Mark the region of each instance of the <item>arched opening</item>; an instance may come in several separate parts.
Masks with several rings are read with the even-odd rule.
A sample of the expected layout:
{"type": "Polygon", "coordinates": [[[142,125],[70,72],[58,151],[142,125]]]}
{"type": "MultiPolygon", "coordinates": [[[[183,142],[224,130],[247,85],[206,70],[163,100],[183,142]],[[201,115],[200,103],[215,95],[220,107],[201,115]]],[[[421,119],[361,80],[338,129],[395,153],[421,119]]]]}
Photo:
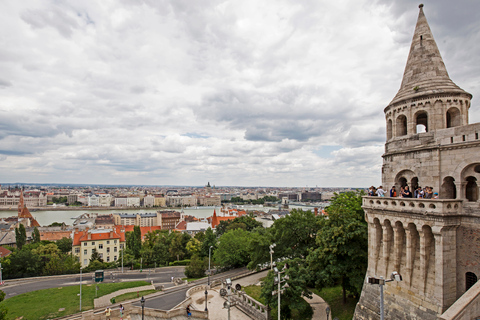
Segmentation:
{"type": "Polygon", "coordinates": [[[387,141],[391,139],[392,139],[392,121],[390,118],[387,122],[387,141]]]}
{"type": "Polygon", "coordinates": [[[447,128],[459,126],[461,125],[461,118],[459,109],[455,107],[453,107],[449,109],[446,114],[446,126],[447,128]]]}
{"type": "Polygon", "coordinates": [[[421,112],[416,115],[416,133],[419,133],[428,132],[428,116],[426,112],[421,112]]]}
{"type": "Polygon", "coordinates": [[[396,136],[402,136],[407,134],[407,119],[405,115],[401,115],[397,117],[396,122],[396,136]]]}
{"type": "Polygon", "coordinates": [[[414,177],[411,179],[411,183],[410,185],[412,193],[415,189],[419,188],[418,187],[418,177],[414,177]]]}
{"type": "Polygon", "coordinates": [[[399,180],[400,187],[402,188],[408,185],[407,183],[407,179],[405,177],[401,177],[399,180]]]}
{"type": "Polygon", "coordinates": [[[471,176],[470,176],[466,178],[467,183],[465,192],[466,192],[465,196],[468,201],[474,202],[478,200],[478,191],[477,180],[475,177],[471,176]]]}
{"type": "Polygon", "coordinates": [[[465,291],[468,291],[477,281],[478,280],[476,275],[475,274],[471,272],[467,272],[465,275],[465,291]]]}
{"type": "Polygon", "coordinates": [[[440,192],[440,197],[443,199],[456,199],[456,187],[454,181],[455,181],[453,177],[449,176],[448,176],[443,179],[443,181],[440,192]]]}

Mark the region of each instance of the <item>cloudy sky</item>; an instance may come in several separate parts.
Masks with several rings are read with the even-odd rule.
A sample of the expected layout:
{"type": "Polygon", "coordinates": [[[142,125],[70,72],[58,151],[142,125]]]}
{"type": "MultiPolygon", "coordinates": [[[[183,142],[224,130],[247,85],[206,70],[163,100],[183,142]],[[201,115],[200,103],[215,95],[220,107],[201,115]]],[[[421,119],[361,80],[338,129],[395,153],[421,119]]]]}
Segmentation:
{"type": "MultiPolygon", "coordinates": [[[[0,182],[184,185],[204,185],[208,181],[216,185],[259,186],[358,186],[380,185],[385,126],[383,111],[399,89],[418,12],[418,1],[327,0],[253,0],[231,1],[216,0],[30,1],[7,0],[0,3],[0,182]]],[[[424,10],[452,80],[474,96],[470,113],[470,123],[480,121],[480,2],[473,0],[426,0],[424,10]]]]}

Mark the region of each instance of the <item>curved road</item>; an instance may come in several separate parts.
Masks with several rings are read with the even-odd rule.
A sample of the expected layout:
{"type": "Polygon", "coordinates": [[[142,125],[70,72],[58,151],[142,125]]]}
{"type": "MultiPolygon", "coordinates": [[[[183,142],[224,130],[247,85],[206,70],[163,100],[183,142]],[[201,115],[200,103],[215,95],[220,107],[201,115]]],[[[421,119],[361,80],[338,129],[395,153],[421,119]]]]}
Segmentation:
{"type": "MultiPolygon", "coordinates": [[[[67,286],[80,285],[80,274],[68,275],[30,278],[7,280],[4,285],[0,286],[0,290],[3,290],[6,294],[6,299],[24,293],[43,289],[67,286]]],[[[171,277],[184,277],[184,266],[180,267],[167,267],[157,268],[154,273],[154,269],[147,269],[142,272],[136,271],[130,271],[123,273],[115,271],[111,271],[105,270],[104,283],[131,281],[141,280],[152,281],[156,284],[163,284],[167,288],[174,285],[171,281],[171,277]]],[[[89,284],[94,283],[93,277],[94,273],[82,274],[82,284],[89,284]]]]}

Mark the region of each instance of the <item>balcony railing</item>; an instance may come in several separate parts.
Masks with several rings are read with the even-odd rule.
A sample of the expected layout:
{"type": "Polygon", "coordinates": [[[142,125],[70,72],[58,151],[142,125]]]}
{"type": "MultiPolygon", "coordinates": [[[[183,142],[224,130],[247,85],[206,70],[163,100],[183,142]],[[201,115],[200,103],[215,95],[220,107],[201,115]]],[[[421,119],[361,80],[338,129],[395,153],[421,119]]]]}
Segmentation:
{"type": "Polygon", "coordinates": [[[455,215],[463,212],[463,200],[453,199],[439,199],[405,198],[401,198],[397,197],[393,198],[387,197],[364,196],[363,199],[362,207],[366,209],[389,210],[393,210],[418,214],[443,216],[448,215],[455,215]]]}

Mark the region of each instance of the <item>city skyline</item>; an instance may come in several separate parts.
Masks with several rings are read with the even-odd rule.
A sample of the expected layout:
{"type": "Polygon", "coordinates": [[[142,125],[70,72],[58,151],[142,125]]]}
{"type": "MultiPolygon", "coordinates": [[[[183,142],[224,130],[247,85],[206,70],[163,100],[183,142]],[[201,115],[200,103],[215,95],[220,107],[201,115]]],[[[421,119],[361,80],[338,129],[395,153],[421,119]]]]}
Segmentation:
{"type": "MultiPolygon", "coordinates": [[[[0,182],[123,185],[166,185],[203,186],[208,181],[219,186],[324,187],[379,186],[385,139],[384,109],[399,89],[418,11],[418,0],[397,3],[344,0],[335,2],[231,2],[227,1],[179,2],[122,1],[110,3],[8,1],[1,3],[0,93],[0,182]]],[[[473,96],[469,123],[479,122],[480,65],[475,61],[480,49],[478,21],[480,4],[469,1],[444,1],[424,1],[424,9],[451,79],[473,96]]]]}

